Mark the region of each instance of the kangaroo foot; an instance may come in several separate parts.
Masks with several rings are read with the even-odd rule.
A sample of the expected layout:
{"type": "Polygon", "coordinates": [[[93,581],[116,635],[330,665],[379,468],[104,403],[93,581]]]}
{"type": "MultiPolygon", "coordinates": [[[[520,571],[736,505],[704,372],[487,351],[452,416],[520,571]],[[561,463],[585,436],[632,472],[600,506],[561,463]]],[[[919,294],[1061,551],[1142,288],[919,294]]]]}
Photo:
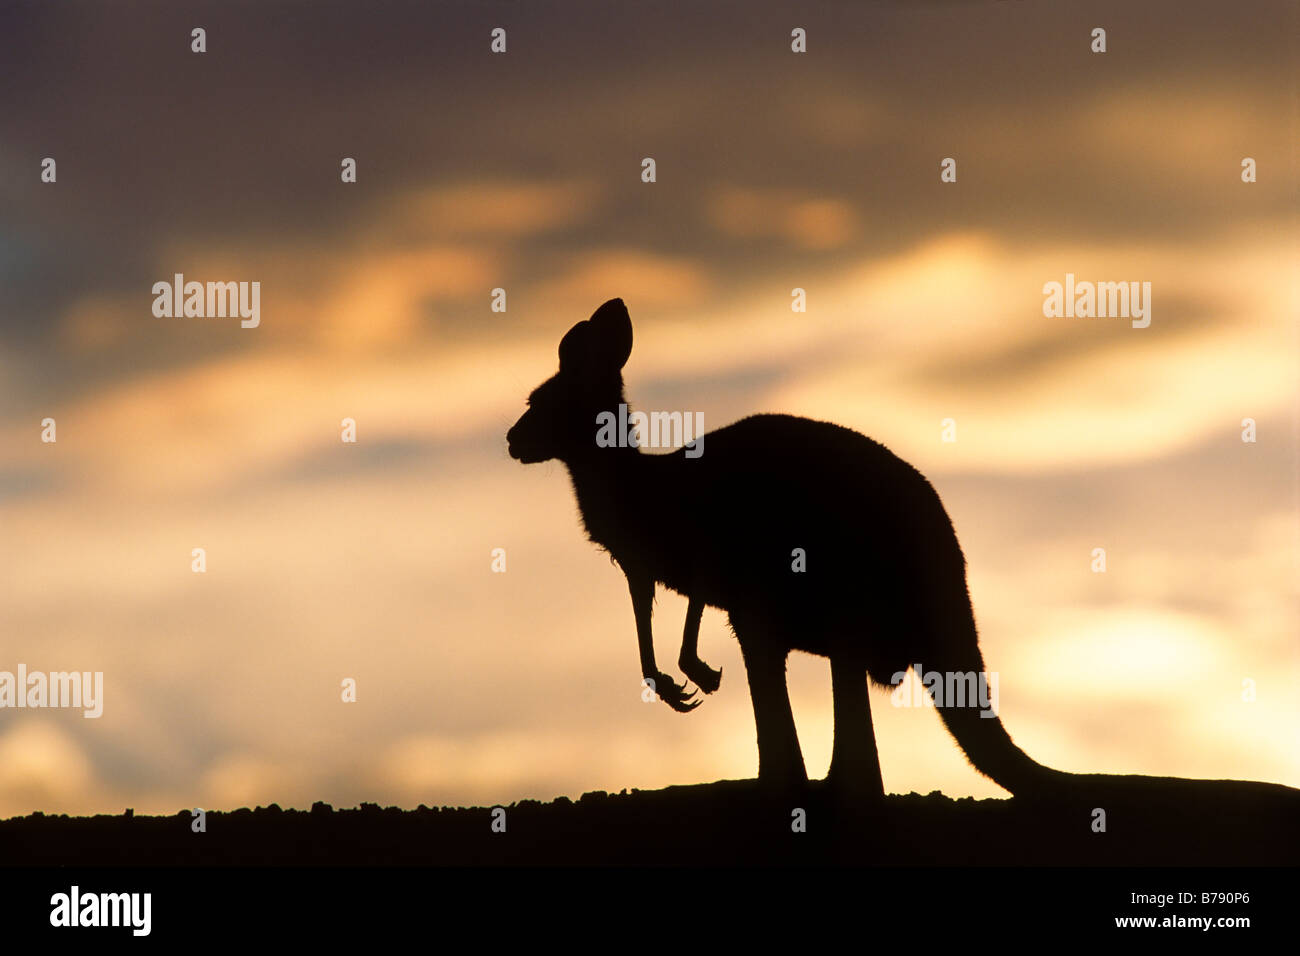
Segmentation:
{"type": "Polygon", "coordinates": [[[668,675],[660,672],[646,679],[651,682],[651,691],[674,710],[680,713],[688,713],[700,704],[700,700],[691,700],[695,697],[696,691],[692,690],[687,694],[685,684],[678,684],[668,675]]]}
{"type": "Polygon", "coordinates": [[[884,796],[883,782],[878,763],[867,759],[850,760],[833,756],[831,765],[826,780],[828,786],[834,793],[857,800],[881,800],[884,796]]]}
{"type": "Polygon", "coordinates": [[[706,694],[711,694],[719,688],[722,674],[721,670],[715,670],[710,667],[698,657],[688,658],[683,657],[679,662],[679,666],[685,675],[690,679],[706,694]]]}
{"type": "Polygon", "coordinates": [[[764,755],[760,749],[758,780],[762,789],[802,791],[807,788],[809,781],[801,756],[797,751],[784,756],[771,755],[768,759],[764,759],[764,755]]]}

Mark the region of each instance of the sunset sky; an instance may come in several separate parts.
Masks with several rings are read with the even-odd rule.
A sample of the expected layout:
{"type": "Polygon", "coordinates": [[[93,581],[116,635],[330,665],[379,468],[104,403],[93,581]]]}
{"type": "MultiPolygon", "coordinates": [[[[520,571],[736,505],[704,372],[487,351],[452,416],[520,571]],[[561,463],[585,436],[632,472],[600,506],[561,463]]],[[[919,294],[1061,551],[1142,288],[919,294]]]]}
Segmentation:
{"type": "MultiPolygon", "coordinates": [[[[530,390],[555,371],[559,337],[611,296],[625,299],[636,329],[625,381],[634,407],[701,411],[709,430],[762,410],[802,414],[859,429],[918,467],[940,492],[965,550],[985,661],[999,674],[1000,714],[1027,753],[1058,769],[1260,779],[1300,786],[1300,326],[1297,322],[1295,5],[1065,2],[608,4],[443,1],[439,3],[5,4],[0,18],[0,669],[103,671],[105,712],[0,710],[0,817],[29,812],[173,812],[183,807],[488,804],[754,776],[758,762],[743,663],[721,612],[705,613],[700,656],[724,672],[721,689],[686,717],[642,700],[633,615],[622,573],[583,537],[564,467],[512,462],[503,439],[530,390]],[[1079,280],[1151,282],[1153,321],[1043,317],[1043,283],[1079,280]],[[185,278],[261,282],[261,320],[154,317],[152,285],[185,278]],[[358,182],[339,182],[342,158],[357,159],[358,182]],[[356,419],[358,443],[340,441],[341,419],[356,419]],[[190,52],[192,28],[206,29],[207,53],[190,52]],[[507,53],[488,50],[496,26],[507,29],[507,53]],[[807,53],[790,51],[792,28],[807,30],[807,53]],[[957,182],[939,181],[944,157],[957,159],[957,182]],[[340,701],[342,679],[357,680],[357,703],[340,701]],[[790,311],[793,288],[807,290],[807,313],[790,311]],[[1107,29],[1107,53],[1089,50],[1096,26],[1107,29]],[[40,182],[43,158],[57,160],[57,182],[40,182]],[[657,182],[641,182],[642,158],[656,159],[657,182]],[[1256,160],[1258,182],[1242,183],[1242,158],[1256,160]],[[40,441],[44,418],[57,420],[57,443],[40,441]],[[490,571],[496,547],[507,549],[507,573],[490,571]],[[207,573],[190,571],[196,547],[207,550],[207,573]]],[[[886,790],[1004,795],[970,768],[931,710],[896,708],[878,691],[871,696],[886,790]]],[[[828,662],[794,654],[790,689],[809,775],[824,776],[832,744],[828,662]]],[[[686,600],[661,591],[654,618],[661,665],[675,662],[686,600]]]]}

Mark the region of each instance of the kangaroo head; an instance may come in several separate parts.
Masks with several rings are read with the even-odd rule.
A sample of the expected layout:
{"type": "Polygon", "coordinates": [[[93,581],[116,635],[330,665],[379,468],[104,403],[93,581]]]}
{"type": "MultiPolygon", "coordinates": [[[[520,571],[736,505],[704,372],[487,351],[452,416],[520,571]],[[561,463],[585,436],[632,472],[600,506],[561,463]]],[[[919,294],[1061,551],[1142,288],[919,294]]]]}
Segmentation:
{"type": "Polygon", "coordinates": [[[535,389],[528,398],[528,408],[506,435],[510,455],[525,464],[545,461],[554,458],[567,461],[596,452],[597,415],[604,411],[616,412],[623,399],[622,369],[632,349],[632,324],[622,299],[612,299],[601,305],[589,319],[575,324],[563,337],[559,346],[559,371],[535,389]]]}

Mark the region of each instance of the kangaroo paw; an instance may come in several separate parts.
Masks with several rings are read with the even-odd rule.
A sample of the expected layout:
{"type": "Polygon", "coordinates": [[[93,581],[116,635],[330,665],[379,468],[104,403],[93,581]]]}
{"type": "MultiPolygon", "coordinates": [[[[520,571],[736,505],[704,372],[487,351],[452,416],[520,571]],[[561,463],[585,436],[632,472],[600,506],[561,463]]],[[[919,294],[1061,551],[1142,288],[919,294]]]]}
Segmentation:
{"type": "Polygon", "coordinates": [[[696,696],[696,691],[692,690],[687,694],[685,684],[678,684],[668,675],[661,672],[651,677],[654,693],[674,710],[680,713],[688,713],[700,704],[700,700],[691,700],[696,696]]]}
{"type": "Polygon", "coordinates": [[[714,670],[697,657],[693,659],[679,661],[679,665],[686,676],[696,683],[705,694],[711,694],[719,688],[722,674],[721,670],[714,670]]]}

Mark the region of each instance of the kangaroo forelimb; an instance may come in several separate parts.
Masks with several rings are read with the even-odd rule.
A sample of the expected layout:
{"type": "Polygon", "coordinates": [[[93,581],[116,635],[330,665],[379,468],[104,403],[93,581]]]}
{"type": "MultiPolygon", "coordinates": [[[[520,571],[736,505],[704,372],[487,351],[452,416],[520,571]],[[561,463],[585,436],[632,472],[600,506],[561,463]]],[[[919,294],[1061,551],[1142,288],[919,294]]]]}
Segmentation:
{"type": "Polygon", "coordinates": [[[693,699],[696,691],[687,692],[685,684],[679,684],[668,675],[658,669],[655,659],[651,620],[655,583],[651,575],[625,567],[635,618],[642,673],[651,691],[675,711],[687,713],[701,702],[693,699]]]}
{"type": "Polygon", "coordinates": [[[679,656],[679,666],[684,674],[696,683],[704,693],[711,694],[720,687],[721,670],[714,670],[701,660],[698,654],[698,639],[704,604],[699,598],[689,597],[681,650],[679,656]]]}

